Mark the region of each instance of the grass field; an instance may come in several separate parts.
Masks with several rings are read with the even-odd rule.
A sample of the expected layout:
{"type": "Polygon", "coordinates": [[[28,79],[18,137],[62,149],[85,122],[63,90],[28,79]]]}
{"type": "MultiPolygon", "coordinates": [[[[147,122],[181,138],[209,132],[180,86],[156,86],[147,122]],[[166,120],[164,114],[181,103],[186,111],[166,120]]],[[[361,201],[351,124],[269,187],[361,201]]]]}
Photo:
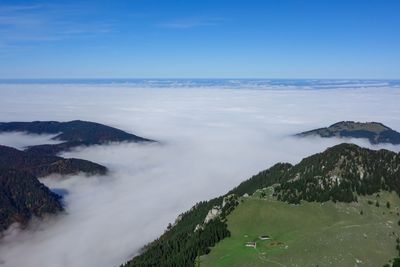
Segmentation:
{"type": "Polygon", "coordinates": [[[266,198],[262,199],[257,195],[251,197],[243,198],[243,202],[228,216],[228,227],[231,232],[232,236],[222,241],[212,248],[211,253],[201,258],[201,266],[216,266],[220,267],[229,266],[359,266],[381,266],[397,255],[396,247],[396,239],[400,233],[400,227],[397,223],[400,219],[399,213],[400,200],[397,195],[388,193],[380,193],[379,196],[360,197],[358,203],[313,203],[303,202],[299,205],[292,205],[274,200],[268,193],[266,198]],[[251,241],[257,241],[257,248],[245,247],[245,243],[251,241]],[[271,240],[260,240],[259,235],[269,235],[271,240]],[[378,208],[375,204],[376,200],[381,204],[378,208]],[[388,200],[390,204],[390,208],[385,207],[388,200]],[[369,199],[374,204],[368,204],[369,199]]]}

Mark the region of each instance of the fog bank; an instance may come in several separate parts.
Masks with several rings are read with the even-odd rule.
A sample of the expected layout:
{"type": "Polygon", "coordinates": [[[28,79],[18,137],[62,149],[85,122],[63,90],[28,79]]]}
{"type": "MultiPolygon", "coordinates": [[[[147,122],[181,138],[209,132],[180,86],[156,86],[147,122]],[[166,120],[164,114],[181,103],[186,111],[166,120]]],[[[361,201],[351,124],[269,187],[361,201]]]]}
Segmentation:
{"type": "MultiPolygon", "coordinates": [[[[48,219],[44,222],[33,222],[27,231],[10,230],[0,244],[0,265],[9,267],[30,266],[52,267],[57,266],[117,266],[127,260],[145,244],[161,234],[169,222],[173,222],[177,216],[199,201],[208,199],[224,193],[252,175],[280,161],[297,163],[300,159],[343,141],[336,139],[309,138],[301,139],[290,137],[294,133],[319,127],[324,127],[341,120],[379,121],[396,130],[400,130],[400,90],[396,88],[342,88],[326,90],[272,90],[200,88],[142,88],[125,86],[24,84],[18,85],[0,84],[0,121],[67,120],[81,119],[99,122],[122,129],[147,138],[159,140],[161,144],[124,144],[79,148],[61,156],[87,159],[107,166],[110,170],[110,175],[87,177],[82,176],[50,177],[41,180],[50,187],[69,191],[65,196],[66,214],[48,219]]],[[[11,134],[8,138],[0,138],[1,144],[22,147],[27,144],[24,136],[11,134]]],[[[372,146],[364,140],[348,140],[363,146],[399,150],[399,146],[372,146]]],[[[33,144],[45,140],[36,138],[33,144]]]]}
{"type": "Polygon", "coordinates": [[[56,144],[62,142],[58,140],[53,140],[51,139],[57,135],[39,134],[30,134],[18,132],[8,132],[6,133],[0,133],[0,145],[8,145],[21,150],[27,148],[25,147],[31,146],[38,145],[46,143],[51,144],[56,144]]]}

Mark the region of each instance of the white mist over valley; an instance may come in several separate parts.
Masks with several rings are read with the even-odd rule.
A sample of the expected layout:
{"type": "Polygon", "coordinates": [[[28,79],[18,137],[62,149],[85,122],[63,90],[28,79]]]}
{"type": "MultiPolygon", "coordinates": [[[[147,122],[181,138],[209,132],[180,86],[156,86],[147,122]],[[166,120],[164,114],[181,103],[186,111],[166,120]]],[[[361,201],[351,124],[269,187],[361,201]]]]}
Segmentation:
{"type": "MultiPolygon", "coordinates": [[[[359,83],[331,83],[324,85],[328,89],[299,87],[294,84],[259,88],[256,84],[240,86],[227,85],[175,86],[112,84],[64,84],[60,83],[0,84],[0,122],[47,120],[67,121],[76,119],[92,121],[112,126],[137,135],[159,141],[151,144],[124,143],[80,148],[62,155],[90,160],[106,166],[111,171],[105,176],[50,176],[40,180],[55,191],[63,193],[66,210],[64,214],[32,221],[27,229],[21,230],[16,226],[11,227],[0,242],[0,266],[14,267],[23,266],[61,267],[74,266],[92,266],[103,267],[118,266],[132,257],[147,243],[158,237],[179,214],[189,209],[197,202],[219,196],[253,175],[281,161],[295,163],[307,156],[344,141],[337,139],[309,138],[300,139],[291,136],[296,133],[333,124],[345,120],[381,122],[395,130],[400,131],[400,87],[382,82],[369,84],[359,83]]],[[[50,136],[39,136],[17,133],[0,135],[0,144],[21,148],[31,145],[55,142],[50,136]]],[[[346,140],[373,149],[384,148],[399,152],[400,147],[391,145],[370,145],[367,140],[346,140]]]]}

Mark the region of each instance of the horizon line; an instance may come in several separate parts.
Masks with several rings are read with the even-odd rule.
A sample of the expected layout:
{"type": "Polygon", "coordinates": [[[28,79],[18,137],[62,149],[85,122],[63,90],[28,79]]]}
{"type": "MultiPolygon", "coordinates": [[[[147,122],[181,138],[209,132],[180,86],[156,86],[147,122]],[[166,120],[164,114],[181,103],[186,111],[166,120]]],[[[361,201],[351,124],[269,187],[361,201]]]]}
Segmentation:
{"type": "Polygon", "coordinates": [[[131,77],[133,78],[125,77],[114,77],[116,78],[110,77],[101,78],[91,77],[84,77],[80,78],[74,77],[70,77],[66,78],[0,78],[0,81],[29,81],[29,80],[33,81],[38,80],[36,81],[45,80],[55,80],[53,81],[62,80],[367,80],[371,81],[372,80],[395,81],[400,81],[400,78],[297,78],[295,77],[291,78],[285,77],[287,78],[278,78],[256,77],[250,77],[252,78],[246,77],[241,78],[239,77],[236,78],[232,77],[200,77],[190,78],[184,77],[186,78],[174,77],[131,77]]]}

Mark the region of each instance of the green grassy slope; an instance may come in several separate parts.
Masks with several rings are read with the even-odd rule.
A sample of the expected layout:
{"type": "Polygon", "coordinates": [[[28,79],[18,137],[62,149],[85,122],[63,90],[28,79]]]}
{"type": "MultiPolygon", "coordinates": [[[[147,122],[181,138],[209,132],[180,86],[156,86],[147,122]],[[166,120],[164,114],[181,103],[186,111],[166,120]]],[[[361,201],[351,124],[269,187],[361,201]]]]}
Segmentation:
{"type": "Polygon", "coordinates": [[[303,202],[299,205],[293,205],[275,200],[269,196],[263,199],[258,198],[257,193],[253,197],[244,198],[242,203],[228,216],[228,228],[231,232],[231,237],[223,240],[214,247],[209,254],[201,258],[201,266],[354,266],[381,266],[397,255],[396,247],[396,239],[400,233],[399,216],[400,199],[396,194],[380,193],[380,197],[374,196],[359,197],[359,203],[327,203],[303,202]],[[248,241],[257,241],[257,249],[243,246],[248,241]],[[270,235],[272,240],[260,241],[257,236],[265,234],[270,235]],[[385,206],[388,200],[391,204],[389,209],[385,206]],[[381,204],[378,208],[375,204],[376,200],[381,204]],[[369,199],[374,204],[368,204],[369,199]]]}

